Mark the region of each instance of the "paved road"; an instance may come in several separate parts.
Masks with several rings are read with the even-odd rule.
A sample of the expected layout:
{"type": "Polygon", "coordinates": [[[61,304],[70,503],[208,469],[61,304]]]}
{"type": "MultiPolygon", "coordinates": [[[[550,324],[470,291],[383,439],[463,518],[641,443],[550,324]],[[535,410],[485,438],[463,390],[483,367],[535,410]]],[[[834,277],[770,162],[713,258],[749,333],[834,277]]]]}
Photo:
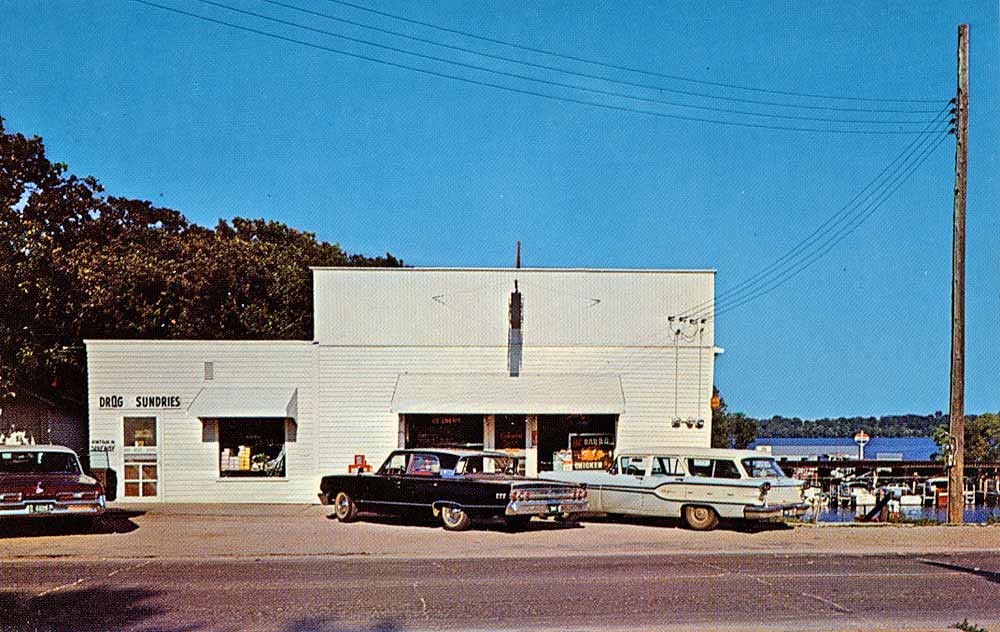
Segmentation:
{"type": "Polygon", "coordinates": [[[670,626],[691,629],[897,629],[902,627],[943,630],[962,619],[996,630],[1000,615],[1000,553],[863,556],[758,553],[715,555],[586,556],[528,560],[497,559],[427,560],[346,558],[332,556],[190,561],[159,559],[88,561],[51,559],[0,561],[0,630],[191,630],[362,631],[503,629],[508,630],[582,629],[661,630],[670,626]]]}

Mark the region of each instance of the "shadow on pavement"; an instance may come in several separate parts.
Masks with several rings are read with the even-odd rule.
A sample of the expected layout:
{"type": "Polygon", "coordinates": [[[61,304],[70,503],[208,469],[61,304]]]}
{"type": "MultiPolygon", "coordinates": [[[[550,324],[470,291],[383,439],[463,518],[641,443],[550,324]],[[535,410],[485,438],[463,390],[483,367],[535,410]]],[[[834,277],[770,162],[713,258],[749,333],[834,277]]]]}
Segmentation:
{"type": "Polygon", "coordinates": [[[934,566],[981,577],[993,583],[1000,583],[1000,573],[997,572],[984,570],[978,567],[968,567],[948,562],[923,559],[917,560],[923,564],[934,566]]]}
{"type": "Polygon", "coordinates": [[[131,519],[142,515],[146,512],[117,509],[108,509],[105,514],[96,519],[84,520],[74,517],[57,517],[10,519],[5,519],[4,529],[0,533],[0,539],[76,535],[128,533],[140,527],[131,519]]]}
{"type": "MultiPolygon", "coordinates": [[[[107,587],[94,587],[51,592],[47,594],[37,595],[15,592],[0,592],[0,632],[28,630],[35,632],[52,632],[70,630],[95,630],[108,631],[131,628],[139,626],[164,613],[164,609],[148,602],[159,593],[143,589],[119,589],[107,587]]],[[[180,627],[169,627],[156,626],[156,630],[165,630],[171,632],[185,632],[197,626],[180,627]]]]}
{"type": "MultiPolygon", "coordinates": [[[[531,520],[526,526],[512,529],[500,520],[482,521],[476,520],[469,531],[479,531],[502,532],[514,535],[521,533],[541,531],[555,531],[583,527],[577,521],[559,522],[552,520],[531,520]]],[[[368,514],[359,514],[357,518],[358,522],[373,524],[428,528],[438,530],[443,530],[440,520],[436,517],[423,515],[405,516],[399,516],[368,514]]],[[[328,520],[338,520],[332,513],[326,516],[328,520]]]]}
{"type": "MultiPolygon", "coordinates": [[[[681,519],[641,516],[609,515],[588,517],[584,520],[588,522],[611,524],[624,524],[657,528],[667,528],[688,529],[681,519]]],[[[746,521],[721,519],[718,528],[720,530],[751,534],[790,530],[794,528],[783,522],[746,521]]]]}
{"type": "Polygon", "coordinates": [[[287,632],[399,632],[404,628],[390,620],[378,621],[366,626],[360,626],[353,624],[348,625],[326,620],[321,617],[309,617],[290,622],[282,631],[287,632]]]}

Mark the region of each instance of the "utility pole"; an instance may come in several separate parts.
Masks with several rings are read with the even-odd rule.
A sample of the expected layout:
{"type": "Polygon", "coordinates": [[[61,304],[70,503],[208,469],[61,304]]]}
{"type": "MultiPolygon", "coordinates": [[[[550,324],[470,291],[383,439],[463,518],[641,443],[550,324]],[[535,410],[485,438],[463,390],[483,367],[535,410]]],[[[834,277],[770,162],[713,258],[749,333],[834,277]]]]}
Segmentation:
{"type": "Polygon", "coordinates": [[[953,464],[949,470],[948,523],[959,524],[963,523],[964,497],[964,387],[965,323],[965,242],[969,100],[968,60],[969,50],[969,24],[960,24],[958,28],[958,83],[955,104],[955,128],[956,142],[954,208],[952,305],[952,328],[950,404],[950,433],[954,439],[953,464]]]}

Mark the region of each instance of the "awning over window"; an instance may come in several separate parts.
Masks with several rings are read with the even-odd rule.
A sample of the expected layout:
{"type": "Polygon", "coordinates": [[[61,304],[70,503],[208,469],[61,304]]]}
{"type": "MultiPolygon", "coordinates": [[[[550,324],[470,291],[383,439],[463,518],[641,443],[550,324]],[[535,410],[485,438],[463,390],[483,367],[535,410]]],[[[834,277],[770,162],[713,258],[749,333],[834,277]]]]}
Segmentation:
{"type": "Polygon", "coordinates": [[[297,419],[297,389],[266,387],[208,387],[202,389],[187,408],[190,415],[202,418],[264,417],[271,418],[288,418],[297,419]]]}
{"type": "Polygon", "coordinates": [[[489,374],[458,375],[442,374],[401,374],[398,379],[392,402],[392,411],[399,413],[539,414],[618,414],[624,412],[624,398],[620,378],[616,375],[524,375],[517,377],[489,374]]]}

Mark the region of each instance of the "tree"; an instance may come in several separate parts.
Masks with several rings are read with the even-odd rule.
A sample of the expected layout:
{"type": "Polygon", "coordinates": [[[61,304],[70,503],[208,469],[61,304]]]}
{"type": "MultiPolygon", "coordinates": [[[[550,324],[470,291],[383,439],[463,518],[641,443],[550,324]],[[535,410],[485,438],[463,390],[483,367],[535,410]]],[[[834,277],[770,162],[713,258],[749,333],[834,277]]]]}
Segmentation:
{"type": "MultiPolygon", "coordinates": [[[[980,415],[965,417],[964,434],[964,462],[995,462],[1000,461],[1000,414],[992,413],[988,413],[980,415]]],[[[934,439],[939,447],[938,459],[948,452],[949,432],[949,425],[941,425],[934,432],[934,439]]]]}
{"type": "Polygon", "coordinates": [[[713,396],[719,398],[717,407],[713,409],[712,419],[711,446],[717,448],[729,448],[746,449],[757,437],[757,421],[747,417],[744,413],[729,413],[727,405],[718,390],[713,385],[713,396]]]}
{"type": "Polygon", "coordinates": [[[24,389],[85,408],[86,384],[83,338],[308,339],[312,333],[311,266],[401,266],[403,262],[388,254],[373,258],[344,252],[339,245],[318,241],[313,233],[300,231],[279,222],[240,218],[220,222],[214,230],[193,224],[175,210],[154,206],[148,201],[107,196],[98,180],[68,174],[66,165],[48,161],[42,139],[7,132],[0,117],[0,401],[24,389]]]}

